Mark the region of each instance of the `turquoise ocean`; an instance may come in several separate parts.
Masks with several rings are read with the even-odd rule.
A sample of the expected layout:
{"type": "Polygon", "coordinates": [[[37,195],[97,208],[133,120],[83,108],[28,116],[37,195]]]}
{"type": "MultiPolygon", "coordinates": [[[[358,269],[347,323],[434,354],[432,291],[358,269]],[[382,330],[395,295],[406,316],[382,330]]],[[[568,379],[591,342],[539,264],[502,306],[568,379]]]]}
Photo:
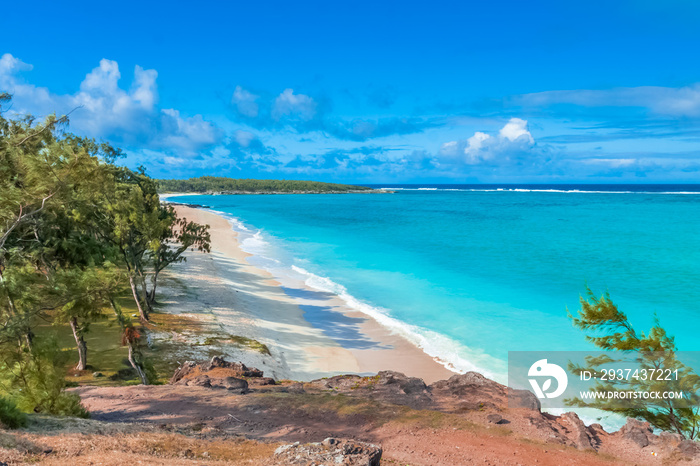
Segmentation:
{"type": "Polygon", "coordinates": [[[460,371],[476,369],[503,382],[506,376],[508,351],[593,350],[567,317],[567,309],[575,313],[587,285],[597,294],[607,291],[640,332],[650,329],[655,314],[682,350],[700,350],[697,333],[700,328],[700,186],[660,185],[386,185],[373,186],[395,190],[394,194],[259,195],[190,195],[171,199],[178,202],[200,204],[228,217],[240,237],[242,248],[253,255],[249,261],[279,276],[287,275],[303,281],[314,289],[337,294],[352,306],[407,337],[432,356],[460,371]]]}

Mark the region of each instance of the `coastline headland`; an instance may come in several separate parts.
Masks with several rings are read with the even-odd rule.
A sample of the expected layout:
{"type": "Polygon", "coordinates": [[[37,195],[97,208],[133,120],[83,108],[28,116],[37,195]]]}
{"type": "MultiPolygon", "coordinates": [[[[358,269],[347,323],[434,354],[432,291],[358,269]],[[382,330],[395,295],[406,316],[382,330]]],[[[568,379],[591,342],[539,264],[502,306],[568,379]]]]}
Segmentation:
{"type": "Polygon", "coordinates": [[[275,180],[239,179],[220,177],[205,176],[183,180],[167,179],[158,180],[160,192],[167,195],[173,195],[167,193],[206,195],[238,195],[251,194],[255,195],[272,194],[377,194],[391,193],[393,190],[377,189],[365,186],[300,180],[275,180]]]}

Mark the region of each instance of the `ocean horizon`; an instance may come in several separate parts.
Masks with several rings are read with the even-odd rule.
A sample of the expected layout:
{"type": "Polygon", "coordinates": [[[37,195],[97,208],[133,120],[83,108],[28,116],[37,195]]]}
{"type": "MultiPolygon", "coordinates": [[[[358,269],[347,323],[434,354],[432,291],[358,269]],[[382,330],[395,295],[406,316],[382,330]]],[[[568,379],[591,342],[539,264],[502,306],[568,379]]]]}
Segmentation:
{"type": "Polygon", "coordinates": [[[692,286],[700,279],[699,229],[700,185],[656,184],[525,184],[374,184],[366,186],[396,191],[390,195],[343,194],[263,196],[249,195],[190,195],[179,197],[178,202],[200,204],[228,218],[251,262],[279,278],[301,280],[314,289],[335,294],[351,306],[401,334],[447,366],[458,371],[476,370],[505,383],[508,351],[569,351],[594,349],[571,324],[566,311],[576,312],[587,285],[597,296],[607,291],[638,331],[648,332],[656,315],[682,350],[698,350],[693,329],[700,324],[700,291],[692,286]]]}

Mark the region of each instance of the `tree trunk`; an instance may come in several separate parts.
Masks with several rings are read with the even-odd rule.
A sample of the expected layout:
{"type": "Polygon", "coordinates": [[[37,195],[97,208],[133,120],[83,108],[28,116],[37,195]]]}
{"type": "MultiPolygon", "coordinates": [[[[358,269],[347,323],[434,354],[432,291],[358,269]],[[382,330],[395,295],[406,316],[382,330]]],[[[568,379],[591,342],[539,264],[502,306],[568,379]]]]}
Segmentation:
{"type": "Polygon", "coordinates": [[[33,340],[35,335],[31,329],[27,329],[26,331],[25,338],[28,350],[31,352],[33,348],[33,340]]]}
{"type": "Polygon", "coordinates": [[[119,324],[122,332],[124,331],[125,324],[124,320],[125,320],[120,308],[111,296],[110,296],[109,300],[112,308],[119,324]]]}
{"type": "Polygon", "coordinates": [[[143,370],[136,362],[134,358],[133,343],[129,341],[128,346],[128,359],[130,363],[134,369],[137,373],[143,385],[148,385],[148,380],[143,370]]]}
{"type": "Polygon", "coordinates": [[[139,279],[141,287],[143,300],[146,306],[146,315],[150,314],[153,310],[149,299],[149,295],[145,276],[141,273],[139,273],[139,279]]]}
{"type": "Polygon", "coordinates": [[[134,277],[130,274],[129,279],[133,297],[139,312],[142,322],[148,322],[148,316],[146,312],[142,306],[137,292],[136,285],[134,281],[134,277]]]}
{"type": "Polygon", "coordinates": [[[152,283],[152,288],[148,297],[149,302],[152,304],[156,303],[156,295],[157,281],[159,273],[156,269],[153,274],[152,283]]]}
{"type": "Polygon", "coordinates": [[[0,266],[0,284],[4,290],[7,297],[9,308],[9,313],[11,316],[15,314],[15,309],[14,302],[11,295],[10,294],[9,290],[6,288],[3,273],[3,268],[4,267],[0,266]]]}
{"type": "Polygon", "coordinates": [[[78,351],[79,357],[79,362],[77,366],[76,365],[76,370],[85,370],[87,365],[86,363],[87,355],[87,348],[86,343],[82,335],[78,334],[78,326],[77,317],[72,317],[70,323],[76,343],[78,351]]]}

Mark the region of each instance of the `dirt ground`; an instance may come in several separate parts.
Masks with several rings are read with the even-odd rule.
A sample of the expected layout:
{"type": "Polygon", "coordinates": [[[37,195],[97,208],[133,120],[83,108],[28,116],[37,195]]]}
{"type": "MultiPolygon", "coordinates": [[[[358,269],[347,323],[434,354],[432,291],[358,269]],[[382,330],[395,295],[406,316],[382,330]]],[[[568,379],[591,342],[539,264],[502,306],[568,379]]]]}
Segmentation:
{"type": "Polygon", "coordinates": [[[547,443],[525,437],[527,433],[511,424],[504,426],[483,422],[485,413],[452,414],[416,409],[335,394],[286,393],[274,391],[241,395],[199,387],[161,386],[142,387],[118,388],[81,388],[81,396],[96,420],[112,422],[147,423],[167,432],[182,426],[210,435],[240,436],[266,443],[316,442],[330,436],[346,438],[380,444],[384,451],[382,464],[439,465],[484,464],[503,465],[533,464],[548,465],[575,464],[585,465],[604,464],[628,464],[609,455],[575,449],[567,446],[547,443]]]}

